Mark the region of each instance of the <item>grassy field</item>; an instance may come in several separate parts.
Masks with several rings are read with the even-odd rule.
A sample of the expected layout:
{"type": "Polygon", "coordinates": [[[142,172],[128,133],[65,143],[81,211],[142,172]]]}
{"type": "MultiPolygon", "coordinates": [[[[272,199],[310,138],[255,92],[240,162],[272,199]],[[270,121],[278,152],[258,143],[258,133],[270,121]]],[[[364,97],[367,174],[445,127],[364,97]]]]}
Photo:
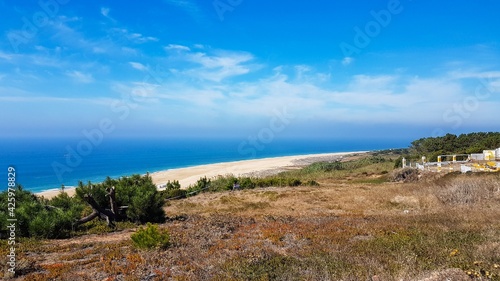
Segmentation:
{"type": "MultiPolygon", "coordinates": [[[[368,156],[351,162],[314,164],[304,169],[290,171],[274,177],[287,178],[298,178],[303,182],[315,180],[320,186],[277,187],[259,188],[237,191],[209,192],[185,199],[169,201],[165,208],[170,220],[159,227],[170,233],[170,246],[166,249],[140,250],[133,247],[130,236],[136,229],[128,228],[107,234],[89,234],[68,239],[43,241],[23,240],[18,247],[18,277],[12,280],[310,280],[500,280],[500,176],[496,174],[447,175],[423,174],[417,182],[391,182],[394,164],[388,157],[368,156]]],[[[8,253],[3,249],[2,257],[8,253]]]]}

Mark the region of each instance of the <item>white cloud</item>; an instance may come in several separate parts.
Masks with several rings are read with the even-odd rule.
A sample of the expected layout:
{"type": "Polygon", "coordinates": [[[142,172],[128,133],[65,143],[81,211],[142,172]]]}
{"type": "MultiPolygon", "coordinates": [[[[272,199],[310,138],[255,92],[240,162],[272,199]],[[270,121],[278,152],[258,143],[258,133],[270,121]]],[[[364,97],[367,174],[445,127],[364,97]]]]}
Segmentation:
{"type": "Polygon", "coordinates": [[[11,61],[14,57],[16,55],[12,54],[8,54],[4,52],[0,51],[0,59],[7,60],[7,61],[11,61]]]}
{"type": "Polygon", "coordinates": [[[159,39],[155,37],[151,36],[143,36],[142,34],[138,33],[132,33],[127,36],[129,39],[138,43],[152,42],[156,42],[160,40],[159,39]]]}
{"type": "Polygon", "coordinates": [[[219,82],[227,78],[241,75],[249,73],[251,69],[249,66],[244,64],[252,59],[252,56],[244,54],[230,54],[223,56],[210,56],[203,53],[197,53],[186,57],[190,61],[196,63],[202,66],[185,72],[194,77],[201,79],[219,82]]]}
{"type": "Polygon", "coordinates": [[[190,48],[186,46],[174,44],[170,44],[164,48],[166,49],[164,50],[175,50],[186,51],[190,51],[190,48]]]}
{"type": "Polygon", "coordinates": [[[123,37],[133,43],[140,44],[146,43],[149,42],[157,42],[160,40],[156,37],[150,36],[146,36],[140,33],[134,32],[130,32],[128,29],[124,28],[113,28],[110,30],[112,34],[113,33],[123,37]]]}
{"type": "Polygon", "coordinates": [[[349,89],[354,90],[362,90],[360,91],[375,89],[384,89],[389,88],[396,84],[394,83],[398,78],[398,76],[388,75],[368,76],[370,75],[354,75],[349,85],[349,89]]]}
{"type": "Polygon", "coordinates": [[[0,62],[2,58],[8,63],[18,66],[22,65],[24,69],[34,66],[41,67],[57,68],[61,69],[67,67],[67,62],[61,58],[57,47],[54,52],[50,53],[47,52],[47,49],[36,48],[37,53],[21,53],[17,54],[5,53],[0,51],[0,62]]]}
{"type": "MultiPolygon", "coordinates": [[[[332,123],[343,122],[406,124],[429,124],[446,123],[443,117],[443,111],[464,103],[474,92],[474,87],[480,84],[483,78],[491,88],[500,89],[500,71],[482,71],[477,68],[447,72],[448,66],[440,75],[433,72],[432,77],[409,77],[411,68],[404,71],[394,71],[383,75],[359,74],[345,78],[345,73],[336,77],[335,69],[331,68],[332,73],[323,73],[317,65],[276,65],[263,68],[253,54],[248,52],[220,50],[198,44],[182,45],[176,44],[162,45],[166,55],[160,57],[149,55],[137,43],[159,41],[156,37],[148,36],[121,28],[113,29],[106,40],[87,37],[77,29],[63,22],[53,26],[55,30],[62,32],[54,35],[57,44],[47,46],[60,45],[58,51],[39,45],[33,46],[35,54],[11,54],[0,51],[0,66],[18,66],[19,71],[6,72],[6,78],[0,74],[1,83],[18,86],[29,80],[24,78],[32,75],[31,79],[39,78],[38,85],[60,75],[69,77],[79,83],[91,83],[102,77],[102,81],[117,79],[121,73],[135,69],[149,72],[136,76],[138,80],[152,73],[161,73],[144,83],[136,81],[120,81],[108,86],[137,104],[145,103],[158,109],[159,117],[164,111],[172,115],[172,122],[190,122],[193,113],[203,120],[203,114],[210,114],[210,118],[233,119],[242,122],[271,117],[274,109],[280,109],[284,106],[300,120],[307,122],[314,119],[332,123]],[[112,56],[118,56],[129,65],[111,64],[107,66],[99,63],[112,56]],[[86,53],[86,61],[78,60],[76,53],[86,53]],[[125,43],[120,45],[112,41],[125,43]],[[166,69],[158,71],[162,66],[166,69]]],[[[478,100],[478,107],[491,109],[498,105],[497,94],[487,100],[478,100]]],[[[493,120],[484,110],[475,112],[469,120],[493,120]]],[[[338,60],[333,65],[342,73],[342,65],[350,65],[355,60],[346,56],[340,65],[338,60]]],[[[109,89],[103,89],[101,93],[91,93],[104,98],[109,96],[109,89]]],[[[136,114],[143,117],[150,115],[144,111],[136,114]]],[[[103,16],[109,15],[109,10],[101,10],[103,16]]],[[[75,100],[79,98],[68,95],[68,99],[75,100]]],[[[15,100],[14,94],[5,100],[15,100]]]]}
{"type": "Polygon", "coordinates": [[[112,53],[119,48],[114,43],[108,40],[98,39],[99,40],[92,39],[88,39],[84,34],[80,32],[76,29],[68,25],[67,23],[61,21],[59,22],[55,22],[52,26],[54,34],[51,38],[55,42],[60,45],[69,50],[78,51],[82,50],[86,52],[89,52],[97,54],[112,53]]]}
{"type": "Polygon", "coordinates": [[[100,11],[103,16],[108,17],[109,15],[110,9],[105,7],[102,7],[100,11]]]}
{"type": "Polygon", "coordinates": [[[138,50],[134,49],[135,48],[125,47],[121,47],[121,52],[125,53],[123,54],[132,55],[136,55],[138,54],[138,50]]]}
{"type": "Polygon", "coordinates": [[[354,58],[350,57],[346,57],[342,60],[341,64],[342,62],[342,65],[346,66],[351,64],[354,60],[354,58]]]}
{"type": "Polygon", "coordinates": [[[203,80],[215,82],[220,82],[225,79],[241,75],[246,74],[259,67],[258,65],[250,63],[255,59],[252,54],[245,52],[226,51],[216,50],[208,50],[208,52],[192,52],[190,48],[186,46],[171,44],[165,47],[169,54],[168,59],[174,71],[172,72],[190,79],[203,80]],[[178,52],[170,52],[174,50],[178,52]]]}
{"type": "Polygon", "coordinates": [[[476,87],[475,91],[484,90],[484,88],[491,93],[500,93],[500,71],[488,71],[472,70],[464,71],[461,70],[457,71],[453,71],[448,74],[452,80],[471,79],[476,79],[476,87]]]}
{"type": "Polygon", "coordinates": [[[61,15],[57,17],[58,20],[62,22],[73,22],[80,21],[83,19],[80,17],[75,16],[71,17],[68,17],[64,15],[61,15]]]}
{"type": "Polygon", "coordinates": [[[474,78],[479,79],[487,79],[500,78],[500,71],[463,71],[459,70],[461,71],[451,71],[449,74],[450,77],[454,79],[474,78]]]}
{"type": "Polygon", "coordinates": [[[144,65],[140,63],[136,62],[129,62],[130,65],[134,68],[141,71],[146,71],[148,68],[144,65]]]}
{"type": "Polygon", "coordinates": [[[114,18],[110,16],[110,8],[106,7],[101,7],[100,11],[101,15],[110,20],[111,22],[115,23],[117,22],[114,18]]]}
{"type": "Polygon", "coordinates": [[[95,81],[91,74],[85,73],[78,71],[74,70],[76,71],[71,71],[66,73],[66,75],[74,80],[79,83],[91,83],[95,81]]]}
{"type": "Polygon", "coordinates": [[[443,109],[452,108],[454,102],[462,102],[466,93],[460,83],[443,78],[437,79],[429,79],[383,75],[376,76],[362,75],[352,76],[348,88],[342,91],[326,86],[320,86],[313,81],[307,80],[291,80],[288,76],[281,74],[274,74],[270,78],[229,84],[194,83],[167,82],[157,89],[158,98],[169,100],[168,105],[173,101],[179,101],[185,103],[186,107],[195,108],[206,106],[216,109],[220,116],[232,116],[235,120],[244,119],[252,116],[251,120],[271,115],[274,109],[286,106],[290,112],[297,115],[297,120],[305,121],[315,119],[332,122],[360,122],[368,124],[386,123],[395,124],[433,125],[446,122],[442,115],[443,109]]]}
{"type": "Polygon", "coordinates": [[[305,75],[312,70],[309,66],[305,65],[296,65],[295,68],[298,81],[304,79],[304,75],[305,75]]]}

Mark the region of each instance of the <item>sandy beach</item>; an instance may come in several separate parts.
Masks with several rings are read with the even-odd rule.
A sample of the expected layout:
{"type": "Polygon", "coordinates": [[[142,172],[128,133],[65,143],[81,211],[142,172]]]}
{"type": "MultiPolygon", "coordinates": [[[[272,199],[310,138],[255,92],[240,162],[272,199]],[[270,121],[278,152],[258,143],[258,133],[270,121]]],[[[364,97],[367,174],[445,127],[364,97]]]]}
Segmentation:
{"type": "MultiPolygon", "coordinates": [[[[168,181],[178,180],[182,188],[186,188],[191,185],[197,182],[197,180],[203,177],[212,178],[221,175],[226,175],[231,174],[235,176],[263,176],[273,174],[290,169],[298,168],[315,162],[324,161],[334,161],[348,155],[364,153],[367,151],[359,151],[357,152],[345,152],[335,153],[315,154],[301,155],[278,157],[227,162],[172,169],[156,172],[150,174],[154,183],[161,189],[168,181]]],[[[58,189],[53,189],[36,194],[47,198],[51,198],[62,192],[58,189]]],[[[65,191],[71,196],[75,194],[75,188],[66,188],[65,191]]]]}

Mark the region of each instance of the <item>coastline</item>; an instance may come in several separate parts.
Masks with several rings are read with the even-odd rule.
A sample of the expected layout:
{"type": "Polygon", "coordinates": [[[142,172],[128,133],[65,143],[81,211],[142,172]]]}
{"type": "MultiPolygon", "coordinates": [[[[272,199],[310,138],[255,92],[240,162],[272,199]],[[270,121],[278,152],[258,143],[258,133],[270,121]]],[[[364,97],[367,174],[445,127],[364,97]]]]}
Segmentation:
{"type": "MultiPolygon", "coordinates": [[[[258,177],[276,173],[290,169],[302,167],[314,162],[325,161],[332,161],[348,155],[368,153],[370,151],[355,151],[353,152],[342,152],[285,156],[246,160],[217,163],[178,168],[155,172],[150,174],[155,185],[160,189],[169,181],[178,180],[182,188],[186,188],[190,185],[195,184],[197,180],[203,177],[211,178],[223,175],[233,174],[235,176],[254,176],[258,177]]],[[[35,194],[49,199],[58,195],[62,191],[59,189],[50,189],[35,194]]],[[[70,196],[75,195],[75,187],[66,187],[65,192],[70,196]]]]}

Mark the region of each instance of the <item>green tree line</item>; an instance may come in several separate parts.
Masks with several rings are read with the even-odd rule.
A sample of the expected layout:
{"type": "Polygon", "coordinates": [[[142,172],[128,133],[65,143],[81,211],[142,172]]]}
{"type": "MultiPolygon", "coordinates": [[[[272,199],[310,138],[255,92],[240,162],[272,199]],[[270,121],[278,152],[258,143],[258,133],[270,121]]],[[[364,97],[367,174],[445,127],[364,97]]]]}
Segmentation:
{"type": "Polygon", "coordinates": [[[449,134],[439,137],[431,137],[423,138],[413,141],[409,149],[409,154],[404,157],[410,159],[420,159],[420,157],[425,156],[430,161],[437,161],[437,156],[441,155],[458,154],[462,154],[481,153],[485,150],[495,149],[500,147],[500,132],[474,132],[476,133],[461,134],[459,135],[449,134]]]}

